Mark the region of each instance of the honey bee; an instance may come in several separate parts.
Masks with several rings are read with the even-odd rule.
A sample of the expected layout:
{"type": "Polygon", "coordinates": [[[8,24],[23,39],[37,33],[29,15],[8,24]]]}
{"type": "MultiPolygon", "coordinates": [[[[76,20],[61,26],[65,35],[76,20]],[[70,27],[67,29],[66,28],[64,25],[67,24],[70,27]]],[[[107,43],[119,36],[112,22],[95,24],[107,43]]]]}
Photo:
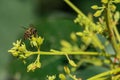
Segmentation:
{"type": "Polygon", "coordinates": [[[32,35],[36,37],[37,36],[37,32],[36,28],[32,25],[30,25],[28,29],[27,27],[24,33],[24,40],[28,39],[32,37],[32,35]]]}

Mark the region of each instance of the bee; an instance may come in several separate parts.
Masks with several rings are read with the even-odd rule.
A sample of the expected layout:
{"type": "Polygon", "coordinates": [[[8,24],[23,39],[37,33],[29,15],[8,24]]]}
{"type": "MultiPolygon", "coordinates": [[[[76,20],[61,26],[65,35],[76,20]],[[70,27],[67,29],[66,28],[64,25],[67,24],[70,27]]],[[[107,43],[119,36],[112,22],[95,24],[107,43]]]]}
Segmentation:
{"type": "Polygon", "coordinates": [[[32,25],[31,25],[27,28],[26,29],[24,33],[24,40],[28,39],[32,37],[32,35],[36,37],[37,36],[37,32],[36,28],[32,25]]]}

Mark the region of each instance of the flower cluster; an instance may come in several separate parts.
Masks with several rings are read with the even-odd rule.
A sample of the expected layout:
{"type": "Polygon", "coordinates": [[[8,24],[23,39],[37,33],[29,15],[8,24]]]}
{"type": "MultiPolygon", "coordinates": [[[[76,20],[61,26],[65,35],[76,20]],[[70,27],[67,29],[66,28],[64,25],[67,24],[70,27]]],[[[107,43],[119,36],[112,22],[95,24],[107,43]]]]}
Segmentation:
{"type": "Polygon", "coordinates": [[[32,51],[27,50],[26,45],[23,41],[22,43],[22,40],[17,40],[17,42],[15,43],[13,43],[13,48],[12,48],[9,50],[7,51],[10,53],[14,56],[20,58],[18,59],[22,59],[26,64],[25,59],[26,59],[31,56],[34,55],[38,55],[34,63],[33,61],[32,63],[28,65],[27,70],[27,72],[32,71],[33,71],[37,68],[40,68],[41,67],[40,58],[40,47],[43,42],[44,39],[41,37],[36,37],[32,36],[29,40],[31,45],[31,47],[36,47],[37,49],[38,50],[34,52],[32,51]]]}
{"type": "Polygon", "coordinates": [[[14,47],[7,51],[10,53],[14,56],[17,57],[24,59],[29,56],[29,54],[28,56],[29,52],[26,48],[26,45],[25,44],[20,41],[22,40],[18,40],[16,41],[18,42],[14,43],[13,44],[14,47]]]}
{"type": "MultiPolygon", "coordinates": [[[[102,6],[94,5],[90,7],[95,10],[97,10],[96,11],[93,16],[98,17],[98,22],[94,23],[93,20],[89,19],[89,15],[88,17],[81,12],[70,0],[65,0],[65,1],[78,15],[74,21],[74,22],[79,24],[79,25],[83,27],[83,31],[79,32],[76,33],[76,35],[80,36],[80,38],[84,44],[79,48],[83,51],[85,51],[92,43],[92,47],[94,47],[98,53],[102,54],[103,55],[108,55],[113,53],[109,52],[108,54],[108,51],[106,49],[108,45],[112,45],[113,50],[114,54],[110,56],[109,55],[109,61],[113,62],[110,64],[109,62],[109,64],[114,66],[114,68],[112,67],[109,68],[114,69],[116,66],[118,69],[116,70],[119,70],[119,68],[118,66],[120,63],[120,50],[119,52],[120,47],[117,46],[120,45],[120,37],[116,24],[117,26],[119,19],[120,21],[120,12],[118,11],[116,11],[116,4],[119,3],[120,3],[120,0],[100,0],[102,4],[102,6]],[[118,65],[116,65],[113,63],[116,62],[116,57],[114,56],[117,56],[118,63],[115,63],[118,65]],[[115,58],[115,61],[112,60],[111,59],[111,58],[115,58]],[[108,44],[103,44],[106,43],[108,44]],[[103,14],[105,15],[102,15],[103,14]],[[105,40],[102,40],[103,39],[105,40]]],[[[92,59],[91,57],[90,59],[84,56],[85,60],[84,59],[80,57],[82,59],[78,62],[80,63],[76,66],[80,66],[82,62],[87,61],[87,62],[91,62],[93,64],[96,60],[98,64],[96,65],[100,65],[101,61],[100,64],[94,56],[95,61],[91,61],[92,59]]],[[[64,46],[62,50],[68,51],[66,50],[72,50],[73,45],[72,45],[68,42],[66,42],[66,45],[63,45],[64,46]],[[66,46],[67,45],[67,48],[66,46]]],[[[99,75],[99,79],[98,78],[98,76],[94,77],[96,78],[87,79],[90,80],[99,80],[105,79],[104,77],[100,76],[99,75]]],[[[111,80],[115,80],[119,79],[119,75],[118,75],[114,77],[117,77],[111,80]]],[[[66,71],[69,72],[69,71],[66,67],[66,71]]],[[[106,60],[108,57],[105,57],[106,60]]],[[[111,75],[113,75],[112,72],[111,75]]],[[[65,44],[65,40],[64,42],[65,44]]],[[[63,44],[63,42],[61,43],[63,44]]],[[[105,74],[104,75],[105,77],[105,74]]]]}
{"type": "Polygon", "coordinates": [[[40,60],[40,56],[39,54],[35,62],[32,63],[28,65],[27,70],[27,72],[32,71],[33,71],[37,68],[40,68],[41,66],[41,64],[39,60],[40,60]]]}
{"type": "Polygon", "coordinates": [[[110,1],[106,0],[101,0],[102,4],[103,3],[102,7],[97,6],[99,5],[94,5],[91,7],[92,9],[97,10],[94,14],[95,18],[96,17],[102,16],[101,15],[105,8],[106,9],[107,8],[108,9],[106,6],[106,4],[111,4],[109,6],[111,11],[115,12],[114,11],[116,10],[116,6],[112,3],[120,3],[120,0],[108,0],[110,1]]]}

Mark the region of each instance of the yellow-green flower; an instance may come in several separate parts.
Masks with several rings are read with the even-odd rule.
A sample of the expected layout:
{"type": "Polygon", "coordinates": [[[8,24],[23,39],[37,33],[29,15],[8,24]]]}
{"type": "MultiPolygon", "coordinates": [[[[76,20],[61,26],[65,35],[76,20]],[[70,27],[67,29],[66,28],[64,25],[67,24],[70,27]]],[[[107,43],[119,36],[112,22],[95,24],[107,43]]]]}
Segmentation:
{"type": "Polygon", "coordinates": [[[108,3],[108,0],[101,0],[101,2],[105,4],[108,3]]]}
{"type": "Polygon", "coordinates": [[[41,67],[41,63],[38,61],[33,63],[32,63],[28,65],[27,70],[27,72],[32,71],[33,71],[37,68],[40,68],[41,67]]]}
{"type": "Polygon", "coordinates": [[[18,57],[21,59],[24,59],[28,57],[27,55],[26,57],[26,52],[28,56],[28,50],[27,52],[26,45],[23,43],[22,45],[21,40],[17,40],[17,42],[15,43],[13,43],[13,48],[12,48],[9,50],[7,51],[10,52],[13,56],[18,57]]]}
{"type": "Polygon", "coordinates": [[[32,37],[30,41],[30,43],[32,47],[35,46],[37,47],[38,46],[37,43],[37,38],[33,36],[32,37]]]}
{"type": "Polygon", "coordinates": [[[66,80],[66,78],[64,74],[59,74],[59,76],[60,80],[66,80]]]}
{"type": "Polygon", "coordinates": [[[66,66],[64,66],[64,69],[65,73],[70,74],[70,69],[66,66]]]}
{"type": "Polygon", "coordinates": [[[113,13],[116,9],[116,6],[113,4],[111,5],[110,6],[111,11],[113,11],[113,13]]]}
{"type": "Polygon", "coordinates": [[[37,42],[39,46],[43,43],[44,39],[42,37],[38,37],[37,40],[37,42]]]}
{"type": "Polygon", "coordinates": [[[30,63],[32,64],[29,64],[27,68],[27,72],[32,71],[34,71],[36,68],[36,64],[34,63],[30,63]]]}
{"type": "Polygon", "coordinates": [[[19,47],[21,43],[21,40],[17,40],[17,42],[12,44],[14,45],[12,46],[16,47],[19,47]]]}
{"type": "Polygon", "coordinates": [[[47,76],[47,80],[55,80],[56,76],[54,75],[50,76],[47,76]]]}
{"type": "Polygon", "coordinates": [[[94,15],[96,17],[98,17],[102,14],[103,10],[99,10],[95,12],[94,15]]]}
{"type": "Polygon", "coordinates": [[[17,49],[22,52],[26,52],[27,51],[26,46],[23,42],[23,44],[21,44],[21,46],[17,49]]]}
{"type": "Polygon", "coordinates": [[[41,66],[40,59],[40,55],[38,55],[36,61],[33,63],[29,64],[27,68],[27,72],[32,71],[34,71],[36,68],[40,68],[41,66]]]}
{"type": "Polygon", "coordinates": [[[60,41],[62,42],[60,42],[62,46],[61,51],[72,51],[72,46],[68,41],[62,40],[60,41]]]}
{"type": "Polygon", "coordinates": [[[96,9],[100,8],[96,5],[91,6],[92,9],[96,9]]]}
{"type": "Polygon", "coordinates": [[[44,39],[40,37],[35,37],[33,35],[30,41],[31,46],[33,47],[33,46],[37,47],[41,45],[42,44],[44,39]]]}
{"type": "Polygon", "coordinates": [[[13,43],[13,48],[12,48],[9,50],[7,51],[9,52],[14,56],[18,56],[20,52],[19,49],[21,44],[21,40],[17,40],[17,42],[15,43],[13,43]]]}
{"type": "Polygon", "coordinates": [[[15,50],[12,49],[7,51],[9,52],[14,56],[18,56],[18,52],[15,50]]]}
{"type": "Polygon", "coordinates": [[[71,39],[76,42],[77,41],[77,37],[75,33],[73,31],[70,35],[71,39]]]}
{"type": "Polygon", "coordinates": [[[77,63],[76,65],[75,62],[73,60],[69,60],[69,64],[74,67],[77,67],[77,63]]]}

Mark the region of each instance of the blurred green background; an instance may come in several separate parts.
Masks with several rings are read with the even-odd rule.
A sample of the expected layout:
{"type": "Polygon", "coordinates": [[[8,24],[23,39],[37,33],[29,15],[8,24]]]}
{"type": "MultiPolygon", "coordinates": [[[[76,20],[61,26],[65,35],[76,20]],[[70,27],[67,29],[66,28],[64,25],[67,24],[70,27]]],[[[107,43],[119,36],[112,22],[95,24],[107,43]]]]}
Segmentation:
{"type": "MultiPolygon", "coordinates": [[[[80,29],[79,25],[73,23],[73,20],[77,15],[68,5],[67,6],[63,0],[0,0],[0,47],[0,80],[45,80],[46,76],[48,75],[52,75],[56,74],[63,72],[63,66],[67,64],[65,56],[41,56],[42,68],[40,69],[38,69],[34,72],[27,73],[26,70],[27,65],[25,65],[19,60],[15,58],[10,54],[7,51],[12,47],[12,43],[16,41],[18,39],[22,38],[24,33],[24,29],[21,27],[28,27],[30,23],[31,24],[34,24],[37,29],[39,34],[44,37],[45,40],[43,45],[42,46],[42,50],[47,51],[49,51],[51,48],[56,49],[60,49],[60,40],[64,39],[69,41],[70,40],[69,36],[71,32],[73,32],[80,31],[81,27],[80,29]]],[[[87,15],[90,11],[91,13],[95,12],[89,7],[94,4],[99,4],[99,0],[70,0],[77,6],[87,15]]],[[[89,67],[83,70],[76,72],[76,73],[79,77],[83,77],[83,79],[85,79],[97,73],[107,70],[107,69],[102,67],[98,67],[94,66],[95,67],[89,67]],[[86,73],[87,71],[92,72],[87,74],[86,73]],[[92,70],[95,69],[94,71],[92,70]],[[83,71],[83,75],[82,73],[83,71]]]]}

